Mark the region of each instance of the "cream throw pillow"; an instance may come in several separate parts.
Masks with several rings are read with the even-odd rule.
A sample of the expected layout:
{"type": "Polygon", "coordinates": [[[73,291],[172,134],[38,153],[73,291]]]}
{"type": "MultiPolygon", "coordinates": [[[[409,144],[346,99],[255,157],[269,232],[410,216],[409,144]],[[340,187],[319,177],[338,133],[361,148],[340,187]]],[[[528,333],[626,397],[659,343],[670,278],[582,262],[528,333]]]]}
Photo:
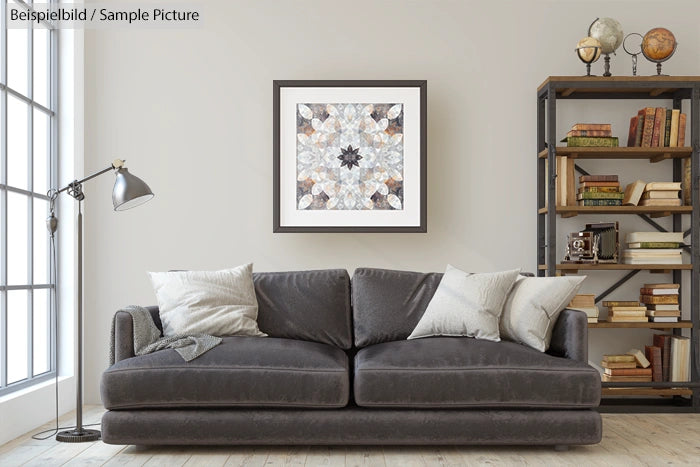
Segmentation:
{"type": "Polygon", "coordinates": [[[520,277],[516,282],[506,302],[500,324],[500,334],[503,338],[524,344],[542,352],[549,348],[553,327],[560,313],[572,299],[579,289],[586,276],[565,276],[563,277],[520,277]]]}
{"type": "Polygon", "coordinates": [[[258,306],[252,276],[252,263],[231,269],[216,271],[196,271],[148,272],[156,295],[165,336],[203,334],[218,336],[242,335],[247,336],[267,336],[258,329],[257,320],[258,306]]]}
{"type": "Polygon", "coordinates": [[[519,270],[490,273],[470,274],[448,265],[445,273],[433,297],[429,303],[424,314],[408,339],[433,336],[465,336],[494,341],[499,341],[499,320],[507,295],[519,275],[519,270]]]}

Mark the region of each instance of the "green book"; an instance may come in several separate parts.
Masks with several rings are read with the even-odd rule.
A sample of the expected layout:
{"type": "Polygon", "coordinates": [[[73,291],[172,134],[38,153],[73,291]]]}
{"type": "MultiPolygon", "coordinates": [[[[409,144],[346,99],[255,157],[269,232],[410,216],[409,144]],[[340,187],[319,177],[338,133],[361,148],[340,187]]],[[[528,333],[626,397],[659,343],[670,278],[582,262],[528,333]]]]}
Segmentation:
{"type": "Polygon", "coordinates": [[[567,142],[567,146],[572,147],[619,147],[619,142],[618,137],[567,137],[562,140],[562,142],[567,142]]]}
{"type": "Polygon", "coordinates": [[[577,202],[579,206],[622,206],[622,200],[618,199],[587,199],[585,200],[580,200],[577,202]]]}
{"type": "Polygon", "coordinates": [[[619,187],[610,187],[602,186],[600,187],[589,187],[581,188],[579,189],[579,193],[594,192],[601,193],[605,192],[606,193],[619,193],[620,191],[619,187]]]}
{"type": "Polygon", "coordinates": [[[633,243],[628,243],[628,248],[635,249],[639,248],[658,249],[674,249],[680,247],[680,243],[672,242],[637,242],[633,243]]]}
{"type": "Polygon", "coordinates": [[[583,192],[577,194],[577,200],[600,199],[611,199],[615,200],[617,199],[622,200],[624,197],[624,193],[620,192],[583,192]]]}

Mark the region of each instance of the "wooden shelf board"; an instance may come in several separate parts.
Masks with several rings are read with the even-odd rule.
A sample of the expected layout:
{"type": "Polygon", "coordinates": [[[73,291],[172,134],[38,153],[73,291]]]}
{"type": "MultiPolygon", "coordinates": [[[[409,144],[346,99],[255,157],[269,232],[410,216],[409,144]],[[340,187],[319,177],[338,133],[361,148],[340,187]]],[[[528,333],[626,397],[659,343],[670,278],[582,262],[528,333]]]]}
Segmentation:
{"type": "Polygon", "coordinates": [[[679,395],[692,396],[692,389],[688,388],[660,388],[632,387],[618,388],[604,387],[602,390],[602,396],[668,396],[679,395]]]}
{"type": "MultiPolygon", "coordinates": [[[[594,270],[692,270],[692,264],[571,264],[567,263],[565,264],[556,264],[554,269],[561,271],[594,270]]],[[[538,270],[548,270],[547,265],[539,265],[538,270]]]]}
{"type": "Polygon", "coordinates": [[[663,94],[676,92],[682,85],[686,86],[690,83],[700,83],[700,76],[623,76],[601,77],[577,76],[549,76],[538,88],[538,93],[551,83],[557,89],[558,93],[567,97],[579,92],[594,93],[635,93],[646,92],[651,97],[656,97],[663,94]],[[605,86],[610,83],[610,87],[605,86]]]}
{"type": "MultiPolygon", "coordinates": [[[[609,159],[614,160],[623,159],[647,159],[653,162],[669,159],[690,157],[692,153],[692,148],[688,147],[673,147],[653,148],[631,147],[570,147],[556,146],[556,155],[561,156],[566,156],[573,159],[609,159]]],[[[538,153],[538,158],[545,159],[548,155],[548,150],[546,149],[538,153]]]]}
{"type": "Polygon", "coordinates": [[[682,320],[675,323],[636,322],[614,322],[600,321],[597,323],[588,323],[588,328],[638,328],[661,329],[688,328],[692,328],[692,322],[682,320]]]}
{"type": "MultiPolygon", "coordinates": [[[[692,206],[557,206],[556,213],[566,217],[572,217],[577,215],[590,214],[646,214],[657,217],[668,216],[674,214],[692,214],[692,206]]],[[[549,209],[545,207],[538,209],[538,214],[547,214],[549,209]]]]}

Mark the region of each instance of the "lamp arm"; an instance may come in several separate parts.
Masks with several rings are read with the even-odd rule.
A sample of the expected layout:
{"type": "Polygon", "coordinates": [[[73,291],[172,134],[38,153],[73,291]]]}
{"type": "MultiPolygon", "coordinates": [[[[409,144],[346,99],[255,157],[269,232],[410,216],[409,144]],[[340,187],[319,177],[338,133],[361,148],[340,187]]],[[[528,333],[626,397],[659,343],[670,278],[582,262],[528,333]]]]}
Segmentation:
{"type": "Polygon", "coordinates": [[[126,161],[124,160],[116,159],[110,166],[104,169],[94,173],[80,180],[75,180],[64,187],[56,191],[56,193],[60,193],[76,187],[87,181],[92,179],[98,176],[111,170],[118,169],[122,167],[126,161]]]}

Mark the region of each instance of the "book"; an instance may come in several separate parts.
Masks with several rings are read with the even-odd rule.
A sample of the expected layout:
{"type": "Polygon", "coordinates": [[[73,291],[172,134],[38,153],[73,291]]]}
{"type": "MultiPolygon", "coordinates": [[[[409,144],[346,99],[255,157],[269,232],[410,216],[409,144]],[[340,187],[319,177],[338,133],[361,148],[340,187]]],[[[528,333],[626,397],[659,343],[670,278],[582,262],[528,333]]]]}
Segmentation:
{"type": "Polygon", "coordinates": [[[568,309],[576,311],[581,311],[587,314],[587,318],[597,318],[599,315],[599,310],[597,306],[587,307],[573,307],[567,306],[568,309]]]}
{"type": "Polygon", "coordinates": [[[602,360],[604,362],[613,362],[617,363],[622,362],[636,362],[634,355],[628,354],[604,354],[602,360]]]}
{"type": "Polygon", "coordinates": [[[669,381],[669,370],[670,356],[671,336],[666,334],[654,334],[653,339],[653,345],[661,348],[662,360],[662,381],[669,381]]]}
{"type": "Polygon", "coordinates": [[[679,289],[661,288],[641,288],[640,293],[644,295],[679,295],[679,289]]]}
{"type": "Polygon", "coordinates": [[[684,158],[682,164],[683,164],[682,169],[683,170],[682,175],[683,179],[682,184],[682,198],[685,205],[691,205],[691,167],[690,158],[684,158]]]}
{"type": "Polygon", "coordinates": [[[604,374],[616,376],[653,376],[653,367],[651,368],[618,368],[620,369],[612,368],[604,368],[604,374]]]}
{"type": "Polygon", "coordinates": [[[577,201],[578,206],[622,206],[622,199],[613,200],[615,199],[588,199],[586,200],[581,200],[577,201]]]}
{"type": "Polygon", "coordinates": [[[641,256],[657,256],[676,255],[680,255],[682,251],[681,249],[663,249],[659,248],[651,249],[644,249],[641,248],[637,249],[627,249],[623,250],[622,254],[628,256],[636,257],[641,256]]]}
{"type": "Polygon", "coordinates": [[[604,374],[603,373],[602,378],[602,382],[651,382],[652,378],[651,376],[615,376],[604,374]]]}
{"type": "Polygon", "coordinates": [[[645,191],[643,194],[642,199],[674,199],[678,198],[679,191],[671,190],[653,190],[649,191],[645,191]]]}
{"type": "Polygon", "coordinates": [[[646,312],[646,315],[650,317],[674,317],[679,318],[681,315],[680,310],[649,310],[649,308],[646,312]]]}
{"type": "Polygon", "coordinates": [[[637,363],[635,362],[637,361],[625,362],[612,362],[602,361],[601,366],[605,368],[616,369],[629,369],[636,368],[637,363]]]}
{"type": "Polygon", "coordinates": [[[591,316],[587,317],[587,322],[590,323],[598,323],[598,317],[589,317],[591,316]]]}
{"type": "Polygon", "coordinates": [[[657,316],[653,317],[649,317],[649,321],[652,322],[656,322],[673,323],[678,322],[679,318],[677,317],[662,317],[657,316]]]}
{"type": "Polygon", "coordinates": [[[579,178],[579,182],[583,183],[586,182],[619,182],[618,175],[580,175],[579,178]]]}
{"type": "Polygon", "coordinates": [[[645,191],[653,191],[655,190],[662,191],[666,190],[677,191],[681,190],[681,182],[648,182],[645,188],[645,191]]]}
{"type": "Polygon", "coordinates": [[[638,121],[636,131],[634,146],[639,147],[641,146],[643,130],[644,126],[645,116],[645,109],[641,109],[638,113],[638,121]]]}
{"type": "Polygon", "coordinates": [[[595,306],[595,294],[578,294],[573,297],[569,303],[568,307],[578,307],[576,306],[590,307],[595,306]]]}
{"type": "Polygon", "coordinates": [[[624,193],[620,192],[585,192],[581,193],[578,193],[576,197],[577,200],[590,199],[617,199],[622,200],[624,197],[624,193]]]}
{"type": "Polygon", "coordinates": [[[639,301],[604,301],[603,300],[602,305],[606,307],[624,307],[628,306],[633,307],[637,307],[641,306],[639,301]]]}
{"type": "Polygon", "coordinates": [[[568,137],[574,137],[578,136],[587,137],[612,137],[612,130],[569,130],[566,135],[568,137]]]}
{"type": "Polygon", "coordinates": [[[639,115],[634,115],[636,116],[631,117],[630,122],[627,145],[629,147],[635,146],[636,137],[639,120],[639,115]]]}
{"type": "Polygon", "coordinates": [[[573,137],[567,137],[562,140],[562,142],[566,142],[568,147],[619,147],[619,142],[618,137],[582,137],[577,136],[573,137]]]}
{"type": "Polygon", "coordinates": [[[654,127],[655,113],[655,107],[646,107],[644,110],[644,124],[642,134],[641,147],[651,147],[651,145],[654,127]]]}
{"type": "Polygon", "coordinates": [[[556,205],[559,206],[567,206],[566,191],[566,178],[567,172],[566,168],[567,162],[567,156],[556,156],[556,205]]]}
{"type": "Polygon", "coordinates": [[[645,283],[642,288],[664,289],[678,289],[680,288],[680,284],[674,283],[645,283]]]}
{"type": "Polygon", "coordinates": [[[685,113],[680,113],[679,120],[678,136],[678,140],[677,147],[685,147],[686,121],[687,118],[685,113]]]}
{"type": "Polygon", "coordinates": [[[648,317],[644,316],[623,316],[609,315],[607,319],[608,322],[648,322],[648,317]]]}
{"type": "Polygon", "coordinates": [[[660,312],[673,312],[680,311],[679,304],[647,304],[647,310],[650,311],[659,313],[660,312]]]}
{"type": "Polygon", "coordinates": [[[682,382],[689,381],[690,373],[690,340],[688,337],[673,335],[671,339],[670,371],[669,380],[675,382],[682,382]]]}
{"type": "Polygon", "coordinates": [[[644,313],[647,309],[646,306],[609,306],[611,307],[607,307],[608,311],[619,312],[640,312],[644,313]]]}
{"type": "Polygon", "coordinates": [[[625,354],[633,356],[639,365],[644,368],[648,368],[650,365],[650,363],[639,349],[631,349],[625,354]]]}
{"type": "Polygon", "coordinates": [[[672,109],[667,108],[665,111],[665,120],[663,126],[663,133],[662,131],[663,139],[663,144],[659,145],[665,147],[670,147],[670,136],[671,132],[672,114],[672,109]]]}
{"type": "Polygon", "coordinates": [[[628,243],[627,247],[631,249],[664,249],[668,248],[675,249],[679,248],[681,245],[680,243],[672,242],[635,242],[633,243],[628,243]]]}
{"type": "Polygon", "coordinates": [[[640,301],[644,303],[657,304],[678,304],[678,295],[646,295],[642,294],[640,297],[640,301]]]}
{"type": "Polygon", "coordinates": [[[636,181],[631,183],[626,186],[625,190],[622,205],[637,205],[639,202],[644,191],[646,186],[645,182],[641,180],[636,181]]]}
{"type": "Polygon", "coordinates": [[[654,123],[652,136],[651,147],[660,147],[660,140],[663,146],[662,130],[665,120],[665,109],[662,107],[657,107],[655,111],[654,123]]]}
{"type": "Polygon", "coordinates": [[[669,143],[669,147],[678,147],[678,135],[679,125],[680,109],[673,109],[672,112],[671,122],[669,143]]]}
{"type": "Polygon", "coordinates": [[[683,232],[629,232],[626,237],[626,243],[645,242],[670,242],[683,243],[683,232]]]}
{"type": "Polygon", "coordinates": [[[594,130],[611,131],[611,124],[599,124],[581,123],[577,123],[572,126],[571,130],[594,130]]]}
{"type": "Polygon", "coordinates": [[[662,382],[663,380],[662,359],[661,348],[657,346],[645,346],[645,357],[650,361],[651,365],[652,381],[657,382],[662,382]]]}
{"type": "Polygon", "coordinates": [[[681,199],[677,198],[678,199],[644,199],[639,202],[638,206],[681,206],[681,199]]]}
{"type": "Polygon", "coordinates": [[[681,255],[677,255],[668,257],[662,256],[655,258],[641,257],[643,258],[623,257],[623,264],[683,264],[682,257],[681,255]]]}
{"type": "Polygon", "coordinates": [[[618,192],[621,184],[617,181],[585,181],[580,183],[580,188],[585,188],[585,189],[593,187],[598,187],[615,188],[618,192]]]}
{"type": "Polygon", "coordinates": [[[620,193],[620,186],[590,186],[588,187],[581,187],[578,189],[578,193],[620,193]]]}

